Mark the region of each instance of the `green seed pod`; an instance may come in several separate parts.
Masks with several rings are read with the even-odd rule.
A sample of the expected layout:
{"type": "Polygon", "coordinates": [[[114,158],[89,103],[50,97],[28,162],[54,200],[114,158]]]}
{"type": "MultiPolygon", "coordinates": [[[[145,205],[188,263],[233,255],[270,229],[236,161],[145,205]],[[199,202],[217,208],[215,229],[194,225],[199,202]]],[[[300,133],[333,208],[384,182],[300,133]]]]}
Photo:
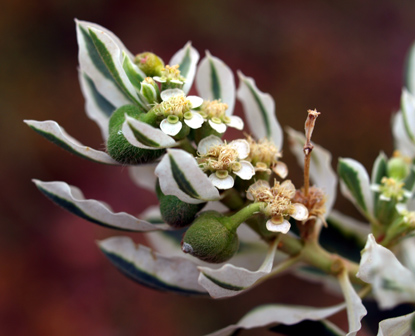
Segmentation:
{"type": "Polygon", "coordinates": [[[116,161],[123,164],[139,164],[151,162],[160,157],[165,151],[164,149],[156,150],[151,150],[139,148],[132,145],[127,141],[122,132],[122,126],[125,120],[125,114],[131,117],[145,121],[148,117],[138,106],[132,105],[126,105],[117,109],[112,115],[109,121],[109,136],[107,142],[107,152],[116,161]]]}
{"type": "Polygon", "coordinates": [[[239,246],[239,240],[235,230],[228,229],[230,226],[225,224],[229,218],[215,211],[207,211],[200,214],[186,232],[182,241],[182,248],[183,252],[188,253],[204,261],[211,263],[221,263],[230,259],[236,252],[239,246]]]}
{"type": "Polygon", "coordinates": [[[397,180],[403,180],[409,173],[409,166],[405,161],[405,160],[399,157],[394,157],[389,160],[387,164],[387,172],[388,176],[393,178],[397,180]]]}
{"type": "Polygon", "coordinates": [[[185,227],[189,225],[193,222],[195,218],[197,213],[204,207],[206,203],[196,204],[192,204],[186,203],[182,201],[177,197],[173,195],[164,195],[161,190],[157,180],[156,189],[156,193],[160,203],[160,211],[163,219],[166,223],[175,228],[181,228],[185,227]]]}
{"type": "Polygon", "coordinates": [[[135,56],[134,62],[146,75],[147,76],[151,77],[156,76],[160,76],[161,74],[161,69],[164,68],[164,64],[163,60],[153,53],[149,52],[144,52],[139,54],[135,56]]]}

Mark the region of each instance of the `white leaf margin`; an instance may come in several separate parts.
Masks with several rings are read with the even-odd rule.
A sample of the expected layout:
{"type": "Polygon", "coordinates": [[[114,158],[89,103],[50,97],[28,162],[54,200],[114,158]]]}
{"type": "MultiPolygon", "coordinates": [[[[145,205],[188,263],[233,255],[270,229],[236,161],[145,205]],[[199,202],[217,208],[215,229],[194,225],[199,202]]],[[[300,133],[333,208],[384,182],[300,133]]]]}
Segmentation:
{"type": "Polygon", "coordinates": [[[393,318],[386,319],[380,322],[378,331],[377,336],[410,336],[414,334],[412,334],[411,323],[415,316],[415,312],[409,314],[393,318]]]}

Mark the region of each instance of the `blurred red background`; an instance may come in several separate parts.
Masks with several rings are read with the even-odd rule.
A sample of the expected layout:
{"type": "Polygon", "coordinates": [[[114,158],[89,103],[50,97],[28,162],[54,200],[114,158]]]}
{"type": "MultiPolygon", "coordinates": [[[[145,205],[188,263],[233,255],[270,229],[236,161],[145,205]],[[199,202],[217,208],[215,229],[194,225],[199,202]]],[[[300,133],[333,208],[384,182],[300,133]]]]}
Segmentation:
{"type": "MultiPolygon", "coordinates": [[[[235,322],[255,305],[276,302],[322,306],[338,302],[338,298],[322,295],[323,289],[288,276],[281,281],[269,281],[264,285],[236,298],[218,301],[187,298],[161,293],[136,285],[113,268],[97,248],[95,241],[118,233],[84,221],[55,206],[38,192],[31,179],[66,181],[81,188],[87,197],[106,201],[116,210],[137,214],[156,199],[130,183],[126,169],[98,165],[71,155],[48,142],[23,124],[22,119],[56,120],[73,136],[91,147],[103,149],[99,129],[84,115],[84,103],[77,79],[77,49],[74,18],[95,22],[113,31],[133,53],[151,50],[167,60],[190,39],[202,55],[206,49],[224,61],[235,71],[239,69],[256,79],[258,87],[275,98],[278,119],[282,125],[302,130],[307,108],[317,108],[321,114],[312,140],[333,152],[334,167],[339,156],[356,158],[369,168],[381,149],[390,155],[393,148],[390,126],[390,117],[399,107],[405,55],[415,37],[415,1],[267,1],[249,0],[177,1],[51,0],[29,1],[3,1],[0,13],[0,44],[1,168],[0,301],[0,334],[5,335],[124,335],[202,335],[235,322]],[[311,293],[318,294],[317,302],[311,293]]],[[[285,145],[284,160],[291,167],[290,176],[298,185],[302,182],[301,173],[285,145]]],[[[341,314],[333,319],[346,329],[345,315],[341,314]]],[[[353,211],[351,206],[339,200],[336,205],[346,211],[353,211]]],[[[248,335],[270,334],[265,329],[241,334],[248,335]]],[[[144,239],[138,234],[133,236],[138,243],[144,239]]],[[[241,107],[238,102],[236,113],[241,115],[241,107]]]]}

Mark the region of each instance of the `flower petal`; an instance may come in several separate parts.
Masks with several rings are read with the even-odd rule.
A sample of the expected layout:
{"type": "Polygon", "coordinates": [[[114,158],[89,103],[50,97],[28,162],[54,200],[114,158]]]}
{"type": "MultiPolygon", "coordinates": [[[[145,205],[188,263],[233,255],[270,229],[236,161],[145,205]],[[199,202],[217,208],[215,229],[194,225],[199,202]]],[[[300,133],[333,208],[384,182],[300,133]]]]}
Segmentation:
{"type": "Polygon", "coordinates": [[[161,123],[160,124],[160,128],[164,133],[168,135],[173,136],[177,135],[180,131],[182,127],[182,124],[179,120],[178,122],[174,124],[170,123],[167,119],[163,119],[161,123]]]}
{"type": "Polygon", "coordinates": [[[87,146],[83,145],[66,133],[64,129],[60,125],[54,121],[50,120],[46,121],[24,120],[25,123],[34,130],[47,139],[56,144],[60,147],[74,154],[83,158],[88,159],[95,162],[113,165],[119,165],[119,163],[114,160],[106,153],[101,151],[95,150],[87,146]]]}
{"type": "Polygon", "coordinates": [[[280,233],[286,234],[290,229],[291,225],[287,220],[283,219],[284,220],[280,223],[279,224],[274,221],[271,219],[267,221],[266,226],[267,230],[271,231],[272,232],[282,232],[280,233]]]}
{"type": "Polygon", "coordinates": [[[229,145],[236,149],[238,153],[238,158],[240,159],[244,159],[248,157],[250,150],[250,146],[248,142],[244,139],[238,139],[229,143],[229,145]]]}
{"type": "Polygon", "coordinates": [[[241,164],[241,169],[237,171],[233,171],[234,174],[238,176],[242,179],[246,180],[250,180],[255,174],[255,169],[250,162],[242,160],[238,162],[241,164]]]}
{"type": "MultiPolygon", "coordinates": [[[[331,165],[332,158],[330,152],[318,145],[314,144],[314,148],[312,152],[311,158],[310,175],[313,182],[318,187],[323,189],[327,197],[326,204],[326,212],[325,216],[328,216],[334,204],[336,198],[337,184],[337,177],[331,165]]],[[[286,132],[288,133],[290,149],[296,157],[299,165],[303,167],[304,165],[304,158],[303,147],[305,143],[305,138],[303,134],[287,127],[286,132]]]]}
{"type": "Polygon", "coordinates": [[[190,119],[184,119],[184,121],[189,127],[193,129],[197,129],[201,127],[204,122],[204,118],[198,113],[196,112],[192,112],[192,118],[190,119]]]}
{"type": "Polygon", "coordinates": [[[285,179],[288,174],[288,168],[286,164],[280,161],[278,161],[272,168],[272,169],[277,175],[283,179],[285,179]]]}
{"type": "Polygon", "coordinates": [[[156,252],[142,245],[135,245],[131,238],[127,237],[112,237],[98,242],[99,247],[112,263],[124,274],[135,281],[150,288],[190,296],[195,296],[206,295],[205,290],[198,284],[197,280],[199,273],[195,264],[188,260],[176,257],[167,257],[156,252]]]}
{"type": "Polygon", "coordinates": [[[224,133],[226,131],[227,127],[227,125],[223,123],[216,123],[211,120],[208,120],[209,125],[217,132],[220,133],[224,133]]]}
{"type": "Polygon", "coordinates": [[[228,105],[228,108],[226,112],[227,115],[232,115],[233,113],[235,102],[235,86],[234,75],[228,66],[218,58],[213,56],[206,50],[206,56],[202,60],[199,65],[196,76],[196,87],[201,97],[205,100],[220,100],[228,105]]]}
{"type": "Polygon", "coordinates": [[[247,290],[254,285],[257,280],[270,273],[272,267],[278,242],[276,239],[271,245],[264,261],[260,268],[256,271],[251,271],[241,267],[237,267],[231,264],[226,264],[218,269],[214,269],[207,267],[197,267],[200,271],[199,282],[209,293],[212,298],[221,298],[235,296],[247,290]]]}
{"type": "Polygon", "coordinates": [[[122,129],[123,134],[127,141],[134,146],[141,148],[150,149],[154,150],[164,148],[168,148],[176,145],[176,141],[168,135],[166,133],[162,128],[162,130],[155,128],[148,124],[140,121],[134,118],[130,117],[126,113],[122,129]]]}
{"type": "Polygon", "coordinates": [[[232,127],[237,129],[239,130],[243,130],[244,126],[244,122],[243,122],[242,118],[241,118],[237,116],[232,116],[234,115],[230,116],[230,122],[228,123],[227,124],[228,127],[232,127]]]}
{"type": "Polygon", "coordinates": [[[295,203],[291,205],[295,208],[295,212],[290,216],[297,220],[302,221],[307,219],[309,215],[308,210],[303,204],[297,203],[295,203]]]}
{"type": "Polygon", "coordinates": [[[176,88],[174,89],[169,89],[165,90],[160,93],[160,96],[163,101],[166,101],[170,99],[171,98],[181,96],[185,96],[183,90],[176,88]]]}
{"type": "Polygon", "coordinates": [[[197,150],[200,155],[206,155],[211,147],[223,144],[223,143],[222,139],[216,136],[212,135],[208,136],[209,137],[204,138],[199,142],[197,150]]]}
{"type": "Polygon", "coordinates": [[[223,190],[232,188],[234,184],[234,180],[232,176],[228,175],[227,177],[223,178],[218,178],[215,173],[214,173],[209,176],[209,179],[216,188],[221,189],[223,190]]]}
{"type": "Polygon", "coordinates": [[[158,176],[162,192],[166,195],[174,195],[184,202],[194,204],[217,200],[220,198],[219,192],[212,184],[208,178],[199,167],[194,157],[190,154],[182,150],[176,149],[168,149],[166,154],[156,168],[155,173],[158,176]]]}
{"type": "Polygon", "coordinates": [[[196,66],[199,59],[199,54],[197,50],[193,48],[190,41],[173,56],[169,63],[170,65],[174,65],[178,64],[181,75],[186,78],[185,83],[183,87],[183,91],[187,94],[192,86],[196,71],[196,66]]]}
{"type": "Polygon", "coordinates": [[[186,97],[186,99],[190,101],[192,108],[196,108],[202,105],[203,101],[203,99],[202,98],[198,96],[191,95],[186,97]]]}
{"type": "Polygon", "coordinates": [[[170,229],[167,224],[155,225],[137,218],[124,212],[116,213],[112,212],[105,204],[96,200],[86,200],[80,190],[63,182],[45,182],[37,180],[33,180],[40,191],[54,202],[76,215],[90,222],[106,227],[120,230],[141,232],[170,229]]]}
{"type": "Polygon", "coordinates": [[[280,150],[282,149],[283,141],[283,133],[275,114],[275,103],[272,97],[268,94],[262,92],[256,87],[255,82],[252,78],[246,77],[239,70],[238,75],[240,80],[237,95],[239,99],[242,103],[244,108],[246,119],[248,122],[251,131],[257,139],[267,138],[272,139],[276,147],[280,150]]]}
{"type": "Polygon", "coordinates": [[[374,295],[382,309],[389,309],[401,303],[415,301],[415,290],[414,286],[415,280],[415,275],[402,265],[391,251],[382,246],[377,244],[373,234],[369,234],[367,242],[362,254],[359,270],[357,277],[372,285],[374,295]]]}

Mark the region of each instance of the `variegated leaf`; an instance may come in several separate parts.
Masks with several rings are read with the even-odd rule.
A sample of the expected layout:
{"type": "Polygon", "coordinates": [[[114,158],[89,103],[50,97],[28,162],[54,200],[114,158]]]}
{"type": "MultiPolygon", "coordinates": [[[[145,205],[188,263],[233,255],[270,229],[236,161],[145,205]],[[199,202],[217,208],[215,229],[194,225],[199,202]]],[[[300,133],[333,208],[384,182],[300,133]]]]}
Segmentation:
{"type": "Polygon", "coordinates": [[[194,204],[217,200],[220,198],[219,192],[213,185],[207,176],[202,171],[199,167],[194,157],[190,154],[182,150],[176,149],[168,149],[166,154],[156,168],[155,172],[159,179],[161,191],[166,195],[174,195],[184,202],[194,204]]]}
{"type": "Polygon", "coordinates": [[[43,121],[25,120],[24,122],[41,135],[50,141],[54,143],[60,147],[72,153],[81,157],[95,162],[113,165],[119,165],[119,163],[114,160],[106,153],[101,151],[95,150],[87,146],[82,145],[82,144],[65,132],[65,131],[59,124],[54,121],[49,120],[47,121],[43,121]]]}
{"type": "Polygon", "coordinates": [[[261,139],[266,137],[272,140],[278,149],[281,150],[283,145],[283,134],[282,129],[277,119],[275,112],[275,103],[272,96],[259,90],[256,85],[254,80],[252,78],[244,76],[242,72],[238,71],[239,81],[239,87],[237,93],[238,99],[242,102],[244,109],[246,118],[250,126],[250,129],[257,139],[261,139]]]}
{"type": "Polygon", "coordinates": [[[218,269],[213,269],[209,267],[199,267],[200,272],[199,282],[209,293],[212,298],[223,298],[237,295],[245,291],[251,287],[261,278],[270,273],[274,260],[276,248],[278,244],[277,239],[271,245],[264,261],[260,268],[256,271],[251,271],[241,267],[237,267],[231,264],[226,264],[218,269]]]}
{"type": "Polygon", "coordinates": [[[186,96],[190,90],[193,83],[196,71],[196,66],[200,56],[197,50],[193,48],[190,41],[184,46],[184,47],[174,54],[170,61],[169,65],[174,65],[178,64],[182,76],[186,78],[186,80],[182,90],[186,93],[186,96]]]}
{"type": "Polygon", "coordinates": [[[268,326],[279,324],[290,325],[294,325],[304,320],[319,321],[337,313],[345,308],[345,303],[334,306],[323,308],[283,305],[276,304],[264,305],[257,307],[244,316],[237,324],[232,325],[205,336],[230,336],[235,331],[241,329],[251,329],[268,326]]]}
{"type": "MultiPolygon", "coordinates": [[[[318,145],[314,144],[314,147],[311,153],[311,157],[310,176],[314,184],[318,187],[323,189],[327,197],[325,206],[326,210],[325,216],[327,217],[330,213],[336,199],[337,177],[332,167],[331,162],[332,158],[330,152],[318,145]]],[[[295,155],[300,166],[304,167],[304,156],[303,147],[305,143],[305,136],[301,133],[296,131],[291,128],[287,127],[286,130],[288,137],[290,149],[294,155],[295,155]]]]}
{"type": "Polygon", "coordinates": [[[377,336],[409,336],[413,335],[413,331],[411,327],[412,322],[415,317],[415,312],[410,314],[384,320],[379,323],[379,328],[377,336]]]}
{"type": "Polygon", "coordinates": [[[389,309],[401,303],[410,302],[415,302],[415,275],[402,265],[391,251],[376,243],[374,236],[370,234],[363,252],[357,277],[372,285],[374,295],[382,309],[389,309]]]}
{"type": "Polygon", "coordinates": [[[95,200],[91,200],[85,199],[82,193],[78,188],[69,185],[64,182],[54,181],[56,182],[45,182],[37,180],[32,180],[41,192],[55,203],[74,214],[90,222],[106,227],[119,230],[141,232],[171,229],[168,225],[164,224],[160,225],[154,225],[146,221],[137,218],[124,212],[115,213],[110,210],[109,207],[102,202],[95,200]]]}
{"type": "MultiPolygon", "coordinates": [[[[89,28],[104,33],[113,42],[112,47],[120,52],[123,51],[132,58],[132,54],[128,51],[119,39],[112,33],[106,29],[98,25],[89,22],[76,20],[77,39],[79,48],[79,53],[78,57],[80,66],[80,71],[86,73],[88,77],[92,80],[98,92],[116,108],[127,104],[131,104],[131,98],[123,89],[119,87],[117,80],[113,76],[111,72],[102,58],[100,53],[94,43],[94,41],[90,34],[89,28]]],[[[121,58],[117,63],[121,64],[121,58]]],[[[101,48],[102,53],[105,48],[101,48]]],[[[114,66],[112,68],[114,71],[114,66]]]]}
{"type": "Polygon", "coordinates": [[[405,156],[409,156],[411,158],[415,158],[415,145],[409,137],[406,131],[405,127],[404,118],[402,112],[399,112],[393,116],[392,121],[392,130],[394,141],[394,145],[395,149],[399,150],[400,153],[405,156]]]}
{"type": "Polygon", "coordinates": [[[99,247],[111,262],[124,274],[128,277],[137,282],[148,287],[159,290],[189,296],[204,296],[207,294],[201,286],[197,283],[197,279],[199,272],[195,264],[188,260],[176,257],[167,257],[152,250],[142,245],[135,245],[131,238],[127,237],[112,237],[99,242],[99,247]]]}
{"type": "Polygon", "coordinates": [[[125,72],[129,80],[138,92],[139,91],[141,87],[141,83],[146,77],[146,76],[142,70],[138,68],[138,66],[133,63],[131,58],[127,55],[125,51],[123,51],[122,56],[122,65],[125,72]]]}
{"type": "Polygon", "coordinates": [[[149,191],[155,192],[155,187],[157,178],[154,171],[155,171],[156,164],[144,164],[132,166],[128,167],[130,176],[134,183],[138,186],[149,191]]]}
{"type": "Polygon", "coordinates": [[[90,77],[85,73],[79,71],[79,78],[81,89],[85,99],[85,106],[86,112],[89,118],[97,123],[101,131],[102,136],[105,141],[108,137],[108,125],[109,119],[112,114],[116,108],[104,97],[99,93],[90,77]]]}
{"type": "Polygon", "coordinates": [[[199,65],[196,76],[196,86],[200,96],[205,100],[220,100],[228,105],[226,112],[227,115],[232,115],[234,110],[235,100],[235,83],[234,76],[230,68],[222,61],[218,58],[213,56],[206,50],[206,56],[202,60],[199,65]]]}
{"type": "MultiPolygon", "coordinates": [[[[371,184],[374,185],[380,185],[383,177],[387,176],[387,158],[386,156],[382,151],[378,156],[375,161],[372,169],[371,180],[371,184]]],[[[377,218],[379,214],[379,203],[380,201],[378,192],[374,192],[374,198],[373,196],[374,205],[373,203],[374,209],[374,213],[377,218]]]]}
{"type": "Polygon", "coordinates": [[[415,96],[413,95],[405,89],[403,89],[401,97],[401,109],[406,133],[413,144],[415,141],[415,96]]]}
{"type": "Polygon", "coordinates": [[[414,95],[415,95],[415,43],[413,43],[408,53],[407,58],[405,70],[405,86],[408,90],[410,92],[414,95]]]}
{"type": "Polygon", "coordinates": [[[349,328],[349,333],[348,331],[347,336],[355,336],[361,328],[361,320],[367,313],[361,299],[356,292],[353,287],[350,281],[347,270],[344,270],[338,277],[339,282],[346,302],[349,328]]]}
{"type": "Polygon", "coordinates": [[[159,129],[152,126],[148,124],[135,119],[125,114],[125,120],[122,127],[122,131],[124,136],[130,144],[137,147],[142,148],[153,150],[172,147],[176,145],[176,141],[171,137],[159,129]]]}
{"type": "Polygon", "coordinates": [[[369,177],[365,168],[358,161],[348,158],[339,159],[338,172],[341,183],[341,190],[344,196],[354,203],[361,212],[369,219],[373,218],[373,197],[370,185],[369,177]]]}

